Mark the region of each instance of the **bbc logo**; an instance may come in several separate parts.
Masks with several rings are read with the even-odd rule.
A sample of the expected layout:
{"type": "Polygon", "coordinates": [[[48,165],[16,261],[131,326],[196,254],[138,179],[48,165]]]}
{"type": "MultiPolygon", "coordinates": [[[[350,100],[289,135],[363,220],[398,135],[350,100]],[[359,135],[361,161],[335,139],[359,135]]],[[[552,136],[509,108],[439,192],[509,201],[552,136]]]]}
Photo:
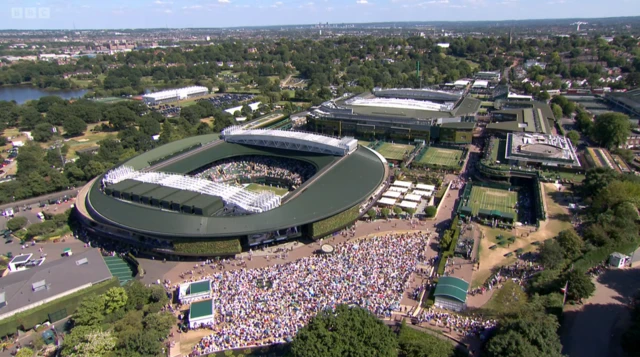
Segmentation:
{"type": "Polygon", "coordinates": [[[37,8],[35,7],[31,7],[21,8],[17,7],[11,9],[11,15],[13,19],[48,19],[50,16],[50,9],[47,7],[41,7],[37,8]]]}

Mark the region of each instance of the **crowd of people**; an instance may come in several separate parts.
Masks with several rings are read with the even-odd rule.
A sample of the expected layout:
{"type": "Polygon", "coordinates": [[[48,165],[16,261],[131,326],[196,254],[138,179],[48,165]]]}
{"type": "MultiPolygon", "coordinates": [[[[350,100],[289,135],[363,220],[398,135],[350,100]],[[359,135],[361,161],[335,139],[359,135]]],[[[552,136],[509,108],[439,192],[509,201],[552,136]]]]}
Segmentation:
{"type": "Polygon", "coordinates": [[[377,316],[388,317],[393,310],[398,310],[402,295],[418,263],[426,260],[425,251],[428,240],[425,233],[390,234],[361,240],[350,241],[336,246],[335,253],[315,255],[291,262],[258,269],[242,269],[230,271],[214,272],[211,276],[215,310],[215,321],[209,326],[202,326],[213,330],[192,351],[195,356],[233,348],[265,345],[290,341],[301,327],[305,326],[311,317],[322,309],[333,308],[339,304],[354,304],[368,309],[377,316]]]}
{"type": "Polygon", "coordinates": [[[204,171],[195,176],[209,179],[215,182],[234,182],[239,177],[251,180],[259,178],[269,178],[281,180],[293,186],[298,186],[315,174],[315,167],[311,164],[303,161],[285,158],[281,158],[253,155],[238,157],[222,160],[215,163],[204,171]]]}
{"type": "Polygon", "coordinates": [[[418,316],[418,323],[428,323],[437,327],[443,328],[463,336],[472,336],[482,338],[487,335],[484,333],[496,327],[497,321],[493,319],[484,319],[480,317],[458,315],[453,313],[439,311],[432,308],[431,309],[422,311],[418,316]]]}
{"type": "Polygon", "coordinates": [[[526,281],[536,273],[543,270],[542,265],[529,261],[518,260],[513,264],[501,267],[490,277],[484,285],[470,292],[470,295],[483,294],[488,290],[492,290],[494,286],[499,286],[507,280],[512,280],[523,287],[526,281]]]}

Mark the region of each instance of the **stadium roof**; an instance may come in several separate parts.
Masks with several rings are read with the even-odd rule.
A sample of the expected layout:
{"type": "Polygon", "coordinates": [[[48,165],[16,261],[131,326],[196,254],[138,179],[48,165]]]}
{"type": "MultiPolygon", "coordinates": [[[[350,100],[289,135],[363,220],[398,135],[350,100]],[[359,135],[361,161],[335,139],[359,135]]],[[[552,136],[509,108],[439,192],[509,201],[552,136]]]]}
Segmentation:
{"type": "Polygon", "coordinates": [[[391,98],[361,98],[357,97],[345,102],[346,104],[354,106],[363,106],[387,108],[408,109],[434,111],[447,111],[453,109],[453,104],[443,104],[422,100],[391,98]]]}
{"type": "Polygon", "coordinates": [[[551,131],[549,120],[553,120],[554,116],[549,106],[544,103],[538,102],[512,102],[503,104],[504,109],[495,111],[494,110],[493,115],[505,115],[514,116],[516,120],[494,122],[487,125],[487,129],[504,131],[519,132],[538,133],[549,134],[551,131]]]}
{"type": "MultiPolygon", "coordinates": [[[[296,191],[287,196],[288,200],[279,207],[263,213],[237,217],[206,217],[172,212],[145,205],[134,204],[105,195],[100,189],[100,178],[94,182],[84,200],[87,212],[94,220],[141,233],[171,238],[208,237],[234,237],[271,231],[311,223],[334,215],[352,207],[369,197],[382,183],[385,178],[386,164],[380,156],[371,149],[360,147],[349,156],[340,157],[269,148],[256,147],[220,142],[179,160],[168,160],[162,170],[185,175],[212,162],[236,156],[253,155],[271,155],[306,161],[317,167],[320,174],[312,178],[313,182],[306,183],[296,191]],[[322,170],[332,165],[331,169],[322,170]]],[[[143,168],[147,162],[209,140],[212,136],[203,136],[177,141],[150,151],[125,163],[128,166],[143,168]]]]}
{"type": "Polygon", "coordinates": [[[466,302],[468,287],[469,289],[469,283],[461,279],[454,277],[449,277],[445,276],[439,278],[434,294],[435,297],[444,297],[444,298],[457,300],[462,303],[466,302]]]}
{"type": "Polygon", "coordinates": [[[384,97],[397,98],[414,99],[438,101],[443,101],[454,102],[460,99],[465,94],[461,91],[456,92],[454,91],[444,91],[429,89],[413,89],[409,88],[389,89],[380,89],[376,88],[371,93],[377,97],[384,97]]]}
{"type": "Polygon", "coordinates": [[[605,98],[621,106],[636,116],[640,116],[640,87],[623,93],[622,92],[606,93],[605,98]]]}

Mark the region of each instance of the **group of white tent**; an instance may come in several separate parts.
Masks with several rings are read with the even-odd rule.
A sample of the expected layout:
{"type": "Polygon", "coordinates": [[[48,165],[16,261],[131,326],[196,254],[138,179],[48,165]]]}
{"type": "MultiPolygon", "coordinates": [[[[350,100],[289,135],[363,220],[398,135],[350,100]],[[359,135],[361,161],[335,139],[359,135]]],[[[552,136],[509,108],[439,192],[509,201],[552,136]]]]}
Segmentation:
{"type": "Polygon", "coordinates": [[[416,209],[420,202],[425,197],[431,197],[435,189],[435,185],[417,184],[414,189],[413,182],[396,180],[382,196],[378,201],[378,204],[386,206],[393,206],[397,205],[402,208],[409,208],[416,209]],[[400,203],[396,202],[401,199],[400,203]]]}

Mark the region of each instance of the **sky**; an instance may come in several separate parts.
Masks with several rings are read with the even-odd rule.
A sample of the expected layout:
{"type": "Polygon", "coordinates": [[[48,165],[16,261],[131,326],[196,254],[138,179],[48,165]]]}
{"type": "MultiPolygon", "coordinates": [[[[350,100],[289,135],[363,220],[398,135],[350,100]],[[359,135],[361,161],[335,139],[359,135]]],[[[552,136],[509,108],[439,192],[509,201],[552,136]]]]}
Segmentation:
{"type": "Polygon", "coordinates": [[[640,0],[0,0],[0,29],[108,29],[131,28],[194,28],[231,27],[325,23],[345,23],[419,21],[456,21],[509,20],[560,18],[590,18],[640,15],[640,0]]]}

